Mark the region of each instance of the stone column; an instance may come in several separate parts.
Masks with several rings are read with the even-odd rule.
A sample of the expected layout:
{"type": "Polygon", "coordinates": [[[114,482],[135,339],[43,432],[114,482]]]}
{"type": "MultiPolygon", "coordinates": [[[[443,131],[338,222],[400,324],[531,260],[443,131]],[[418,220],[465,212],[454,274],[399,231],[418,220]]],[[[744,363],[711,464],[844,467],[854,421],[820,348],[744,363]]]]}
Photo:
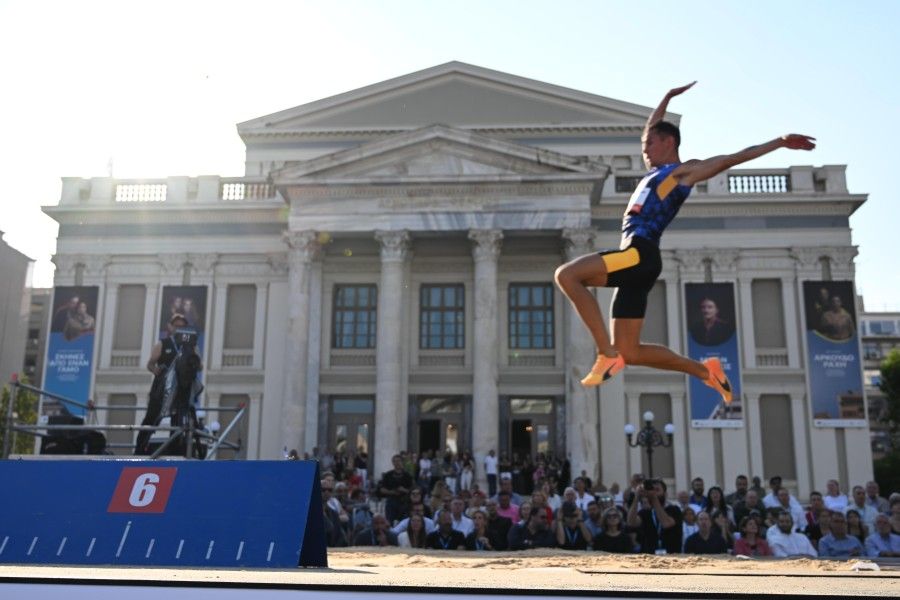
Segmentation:
{"type": "MultiPolygon", "coordinates": [[[[597,480],[599,455],[598,440],[598,404],[596,388],[585,388],[579,380],[588,373],[596,357],[597,349],[590,333],[569,302],[566,302],[566,319],[567,329],[565,353],[566,377],[566,426],[567,448],[570,459],[573,478],[585,470],[592,479],[597,480]]],[[[594,231],[590,229],[564,229],[562,234],[565,244],[567,261],[594,251],[594,231]]]]}
{"type": "Polygon", "coordinates": [[[487,490],[487,481],[483,466],[485,457],[492,448],[499,455],[498,440],[499,428],[498,379],[498,351],[499,337],[497,277],[499,257],[503,235],[502,231],[495,229],[469,230],[469,239],[473,241],[472,251],[475,265],[474,282],[473,396],[472,419],[472,449],[476,467],[476,480],[482,490],[487,490]]]}
{"type": "Polygon", "coordinates": [[[375,237],[381,244],[381,274],[378,292],[377,320],[375,428],[374,445],[374,470],[370,471],[370,477],[376,477],[392,468],[391,457],[405,448],[406,412],[403,408],[402,387],[402,342],[403,294],[405,265],[409,252],[410,237],[408,231],[375,231],[375,237]]]}
{"type": "Polygon", "coordinates": [[[288,316],[285,355],[285,381],[281,413],[281,447],[296,448],[301,454],[308,449],[305,437],[307,371],[310,299],[309,294],[309,281],[312,261],[318,254],[320,247],[317,241],[316,233],[312,231],[287,231],[283,237],[288,247],[288,316]]]}

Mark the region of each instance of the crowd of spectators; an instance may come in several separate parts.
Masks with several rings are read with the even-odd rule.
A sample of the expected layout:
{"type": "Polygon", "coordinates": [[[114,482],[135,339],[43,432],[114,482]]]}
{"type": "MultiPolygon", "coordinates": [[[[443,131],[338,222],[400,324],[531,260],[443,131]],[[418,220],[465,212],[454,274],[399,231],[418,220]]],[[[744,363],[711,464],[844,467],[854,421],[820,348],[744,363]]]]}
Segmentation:
{"type": "Polygon", "coordinates": [[[365,452],[349,457],[340,453],[318,453],[310,457],[319,461],[327,544],[331,547],[354,546],[392,546],[468,551],[519,550],[542,547],[620,553],[685,554],[730,554],[750,556],[873,557],[900,557],[900,492],[883,498],[876,481],[854,486],[846,496],[836,480],[827,481],[824,493],[814,491],[804,505],[782,485],[781,477],[773,476],[764,490],[759,477],[738,476],[728,494],[719,486],[706,487],[703,478],[692,479],[691,489],[670,493],[664,481],[634,474],[627,486],[596,484],[584,473],[571,479],[567,461],[539,454],[532,459],[490,454],[478,467],[469,453],[434,455],[402,452],[392,458],[393,468],[374,479],[369,476],[365,452]],[[483,468],[490,489],[483,490],[476,482],[476,468],[483,468]]]}

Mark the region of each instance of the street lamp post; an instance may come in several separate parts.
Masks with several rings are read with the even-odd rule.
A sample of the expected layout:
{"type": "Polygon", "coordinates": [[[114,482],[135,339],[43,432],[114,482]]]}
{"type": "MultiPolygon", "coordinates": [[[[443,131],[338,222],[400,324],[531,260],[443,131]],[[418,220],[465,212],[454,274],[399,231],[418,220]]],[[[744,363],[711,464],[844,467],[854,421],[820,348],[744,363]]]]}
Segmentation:
{"type": "Polygon", "coordinates": [[[630,447],[644,447],[648,458],[648,474],[649,478],[653,478],[653,452],[655,447],[670,447],[672,444],[674,429],[673,424],[669,423],[664,426],[664,430],[666,437],[664,440],[662,433],[655,428],[652,423],[655,415],[650,411],[646,411],[643,416],[645,424],[643,428],[637,432],[637,438],[632,440],[637,428],[630,424],[626,424],[624,430],[627,438],[627,442],[630,447]]]}

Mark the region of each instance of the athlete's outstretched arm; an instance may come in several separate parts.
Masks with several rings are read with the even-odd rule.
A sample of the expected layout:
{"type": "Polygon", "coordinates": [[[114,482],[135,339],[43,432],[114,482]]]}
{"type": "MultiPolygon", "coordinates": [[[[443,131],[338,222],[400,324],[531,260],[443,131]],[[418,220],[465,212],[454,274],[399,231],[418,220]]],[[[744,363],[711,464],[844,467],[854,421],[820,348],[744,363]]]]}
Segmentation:
{"type": "Polygon", "coordinates": [[[797,150],[811,150],[815,148],[815,138],[800,134],[788,134],[758,145],[751,146],[733,154],[716,156],[705,160],[697,160],[685,162],[672,172],[682,185],[692,185],[706,180],[732,167],[762,156],[780,148],[785,148],[797,150]]]}
{"type": "MultiPolygon", "coordinates": [[[[669,90],[646,122],[642,135],[642,149],[652,126],[664,119],[668,104],[671,99],[683,93],[695,85],[696,81],[689,84],[669,90]]],[[[651,166],[647,164],[648,170],[651,166]]]]}

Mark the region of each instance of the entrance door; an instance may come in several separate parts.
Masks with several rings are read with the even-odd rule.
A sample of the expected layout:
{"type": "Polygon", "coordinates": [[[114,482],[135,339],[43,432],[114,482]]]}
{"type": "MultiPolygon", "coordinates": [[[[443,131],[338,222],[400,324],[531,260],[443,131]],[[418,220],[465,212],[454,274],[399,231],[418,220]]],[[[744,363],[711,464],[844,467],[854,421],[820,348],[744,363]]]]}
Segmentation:
{"type": "Polygon", "coordinates": [[[374,417],[374,401],[367,398],[340,398],[332,400],[329,422],[329,450],[339,452],[356,453],[362,451],[371,454],[371,436],[374,417]]]}
{"type": "Polygon", "coordinates": [[[440,419],[421,419],[419,422],[419,449],[420,455],[431,450],[436,456],[442,450],[441,437],[441,423],[440,419]]]}
{"type": "Polygon", "coordinates": [[[513,419],[511,425],[511,451],[520,457],[531,456],[533,447],[532,443],[533,427],[531,419],[513,419]]]}

